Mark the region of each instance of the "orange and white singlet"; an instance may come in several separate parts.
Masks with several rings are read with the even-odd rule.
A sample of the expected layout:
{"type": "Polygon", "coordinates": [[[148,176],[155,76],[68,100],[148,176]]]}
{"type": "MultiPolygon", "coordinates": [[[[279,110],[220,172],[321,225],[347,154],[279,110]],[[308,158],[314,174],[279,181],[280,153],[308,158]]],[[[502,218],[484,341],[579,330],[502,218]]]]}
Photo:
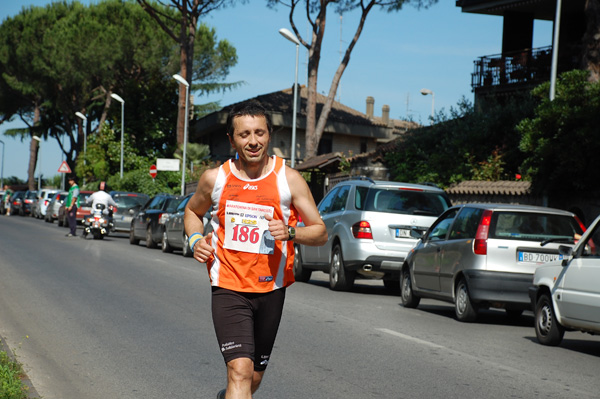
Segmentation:
{"type": "Polygon", "coordinates": [[[245,179],[237,175],[233,169],[231,160],[220,166],[214,188],[211,195],[213,204],[212,222],[213,234],[212,243],[215,253],[207,262],[211,285],[241,292],[249,292],[264,293],[288,286],[294,282],[293,272],[294,242],[274,240],[268,229],[268,222],[264,217],[267,213],[277,220],[282,220],[286,225],[297,226],[297,213],[291,204],[291,192],[285,176],[286,165],[282,159],[273,155],[273,168],[266,174],[257,179],[245,179]]]}

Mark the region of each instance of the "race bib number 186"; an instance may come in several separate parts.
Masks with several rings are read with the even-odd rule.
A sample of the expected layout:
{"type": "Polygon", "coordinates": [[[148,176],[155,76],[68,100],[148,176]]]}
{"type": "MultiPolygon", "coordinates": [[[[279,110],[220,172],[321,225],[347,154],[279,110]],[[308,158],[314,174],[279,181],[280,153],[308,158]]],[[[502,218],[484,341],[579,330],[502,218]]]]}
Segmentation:
{"type": "Polygon", "coordinates": [[[228,249],[260,254],[270,254],[274,253],[275,241],[268,229],[268,222],[265,218],[265,215],[273,216],[274,211],[273,207],[227,200],[225,210],[225,233],[224,248],[228,249]]]}

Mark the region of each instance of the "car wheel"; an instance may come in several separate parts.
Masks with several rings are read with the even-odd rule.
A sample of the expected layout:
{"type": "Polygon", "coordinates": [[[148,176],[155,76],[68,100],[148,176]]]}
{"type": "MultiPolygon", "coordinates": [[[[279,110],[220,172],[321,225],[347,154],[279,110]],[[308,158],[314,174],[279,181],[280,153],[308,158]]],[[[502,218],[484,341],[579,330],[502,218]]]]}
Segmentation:
{"type": "Polygon", "coordinates": [[[152,235],[152,230],[151,226],[149,226],[147,227],[146,236],[146,240],[145,238],[146,243],[146,247],[151,249],[157,247],[157,243],[153,240],[152,235]]]}
{"type": "Polygon", "coordinates": [[[342,251],[340,246],[336,245],[333,250],[331,259],[329,275],[330,287],[332,290],[339,291],[349,290],[353,285],[355,276],[354,272],[346,270],[344,266],[342,251]]]}
{"type": "Polygon", "coordinates": [[[192,257],[193,255],[193,253],[191,249],[188,244],[188,237],[184,232],[183,236],[183,240],[182,255],[185,257],[192,257]]]}
{"type": "Polygon", "coordinates": [[[455,310],[456,316],[459,321],[465,322],[469,322],[474,321],[477,317],[477,309],[472,303],[469,293],[467,284],[465,279],[461,279],[458,284],[456,290],[455,310]]]}
{"type": "Polygon", "coordinates": [[[131,245],[138,245],[139,243],[139,239],[136,238],[134,233],[134,229],[133,224],[130,228],[130,230],[129,241],[131,245]]]}
{"type": "Polygon", "coordinates": [[[400,283],[401,297],[402,305],[407,308],[414,308],[418,307],[421,298],[415,295],[412,289],[412,280],[408,268],[403,268],[401,275],[400,283]]]}
{"type": "Polygon", "coordinates": [[[548,294],[544,294],[537,300],[535,311],[535,328],[538,341],[543,345],[556,346],[560,344],[563,338],[565,330],[563,326],[559,324],[556,317],[551,299],[548,294]]]}
{"type": "Polygon", "coordinates": [[[310,279],[313,270],[303,268],[301,256],[299,248],[297,245],[294,245],[294,249],[295,253],[294,257],[293,270],[295,281],[302,282],[308,282],[310,279]]]}
{"type": "Polygon", "coordinates": [[[57,223],[59,227],[62,227],[63,225],[63,219],[59,217],[58,219],[57,217],[57,223]]]}
{"type": "Polygon", "coordinates": [[[173,252],[173,249],[168,242],[167,235],[166,231],[164,232],[163,233],[162,244],[161,246],[162,252],[166,253],[170,253],[173,252]]]}

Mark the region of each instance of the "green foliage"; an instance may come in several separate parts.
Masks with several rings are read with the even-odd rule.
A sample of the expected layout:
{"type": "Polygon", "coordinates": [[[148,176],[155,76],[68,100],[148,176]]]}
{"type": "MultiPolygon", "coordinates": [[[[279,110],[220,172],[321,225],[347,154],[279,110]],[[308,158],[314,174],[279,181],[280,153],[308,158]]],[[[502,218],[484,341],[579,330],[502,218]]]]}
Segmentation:
{"type": "MultiPolygon", "coordinates": [[[[87,189],[98,188],[100,181],[108,181],[111,176],[120,174],[121,146],[120,133],[118,138],[114,132],[106,123],[103,128],[99,129],[98,133],[91,136],[88,140],[85,160],[84,164],[84,157],[79,158],[75,170],[77,175],[85,179],[87,189]]],[[[137,151],[131,144],[130,138],[127,134],[124,136],[123,157],[123,167],[124,171],[140,169],[147,170],[153,162],[149,160],[155,158],[150,153],[148,158],[140,156],[137,151]]]]}
{"type": "Polygon", "coordinates": [[[535,115],[522,121],[517,127],[522,136],[520,147],[526,156],[523,165],[524,173],[530,176],[534,182],[534,188],[543,191],[596,189],[596,178],[600,165],[598,154],[600,150],[600,130],[600,83],[588,81],[589,73],[585,71],[574,70],[561,75],[557,82],[555,100],[549,101],[549,83],[542,84],[533,91],[533,95],[541,100],[535,111],[535,115]]]}
{"type": "MultiPolygon", "coordinates": [[[[180,69],[178,48],[141,6],[132,0],[106,0],[85,6],[78,2],[54,2],[44,7],[28,7],[19,14],[3,21],[0,27],[0,120],[19,115],[30,127],[26,129],[13,130],[8,133],[30,139],[33,134],[58,140],[70,166],[79,176],[92,184],[113,175],[121,153],[115,154],[115,147],[102,141],[111,140],[103,136],[98,139],[98,149],[94,149],[94,137],[100,134],[105,121],[120,135],[122,121],[120,104],[108,97],[115,92],[125,99],[125,131],[128,145],[150,159],[173,156],[177,145],[175,130],[177,117],[178,85],[171,76],[180,69]],[[76,110],[87,116],[87,160],[83,166],[84,133],[76,128],[80,121],[73,115],[76,110]],[[34,127],[33,118],[39,109],[40,121],[34,127]]],[[[200,24],[195,40],[193,72],[195,87],[202,94],[212,91],[233,89],[242,83],[220,83],[237,62],[236,50],[228,41],[217,39],[215,29],[200,24]]],[[[156,3],[154,7],[164,16],[175,21],[181,17],[177,9],[156,3]]],[[[126,152],[126,170],[142,169],[140,157],[129,157],[126,152]]],[[[195,106],[194,112],[200,113],[213,111],[218,105],[195,106]]]]}
{"type": "Polygon", "coordinates": [[[8,177],[4,177],[4,184],[11,186],[15,186],[22,185],[26,184],[26,182],[22,180],[15,176],[12,176],[8,177]]]}
{"type": "Polygon", "coordinates": [[[181,194],[181,173],[177,172],[159,171],[155,179],[152,179],[149,174],[149,165],[148,168],[134,170],[124,173],[123,179],[120,179],[119,175],[112,176],[108,179],[107,183],[110,190],[141,192],[152,196],[159,193],[181,194]]]}
{"type": "Polygon", "coordinates": [[[25,399],[28,397],[26,388],[20,379],[20,378],[23,373],[21,365],[9,358],[6,352],[0,350],[0,399],[25,399]]]}
{"type": "Polygon", "coordinates": [[[352,157],[353,153],[352,151],[349,151],[349,154],[347,158],[345,155],[346,154],[342,154],[339,167],[339,172],[342,173],[349,173],[351,169],[351,163],[348,159],[348,157],[352,157]]]}
{"type": "Polygon", "coordinates": [[[485,104],[480,109],[476,109],[464,98],[457,104],[457,108],[451,108],[448,116],[441,112],[436,115],[434,126],[411,130],[397,140],[397,149],[387,154],[385,158],[390,168],[393,180],[411,182],[431,182],[444,187],[463,180],[478,179],[492,180],[512,178],[519,170],[523,157],[518,148],[520,137],[514,126],[525,117],[532,115],[534,104],[530,96],[516,97],[504,104],[491,103],[485,104]]]}

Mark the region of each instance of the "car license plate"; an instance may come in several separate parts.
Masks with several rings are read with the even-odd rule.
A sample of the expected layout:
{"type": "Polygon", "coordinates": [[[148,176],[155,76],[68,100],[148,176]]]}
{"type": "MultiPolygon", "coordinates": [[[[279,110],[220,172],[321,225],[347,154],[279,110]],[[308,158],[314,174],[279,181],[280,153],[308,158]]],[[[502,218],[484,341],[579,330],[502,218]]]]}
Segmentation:
{"type": "Polygon", "coordinates": [[[535,253],[528,252],[524,252],[518,251],[518,258],[520,262],[541,263],[547,263],[552,262],[559,261],[563,259],[563,255],[559,254],[535,253]]]}
{"type": "Polygon", "coordinates": [[[396,229],[395,237],[398,238],[412,238],[411,233],[409,229],[396,229]]]}

